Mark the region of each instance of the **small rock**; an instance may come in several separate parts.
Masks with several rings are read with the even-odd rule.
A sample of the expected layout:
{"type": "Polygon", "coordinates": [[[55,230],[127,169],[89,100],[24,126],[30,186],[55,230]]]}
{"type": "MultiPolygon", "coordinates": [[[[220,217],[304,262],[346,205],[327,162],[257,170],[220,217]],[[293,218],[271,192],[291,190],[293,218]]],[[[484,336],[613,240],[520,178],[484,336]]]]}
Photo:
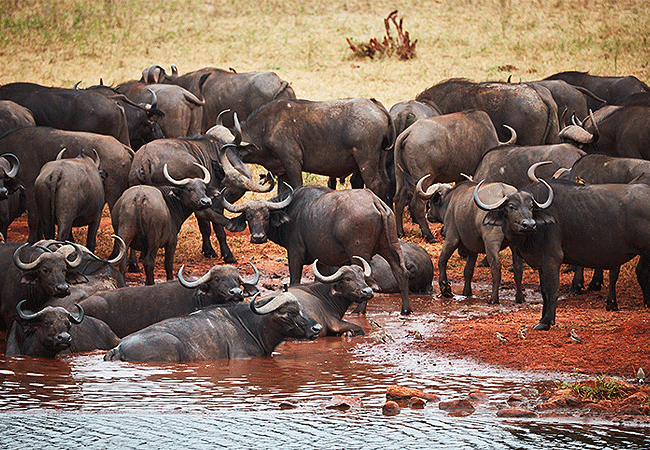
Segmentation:
{"type": "Polygon", "coordinates": [[[497,417],[516,418],[522,418],[535,417],[538,415],[533,411],[522,408],[504,408],[497,411],[497,417]]]}
{"type": "Polygon", "coordinates": [[[382,414],[391,416],[398,415],[401,411],[399,405],[394,401],[388,401],[383,405],[382,410],[382,414]]]}
{"type": "Polygon", "coordinates": [[[488,396],[484,393],[481,391],[477,389],[473,389],[469,391],[468,397],[473,400],[484,401],[488,400],[488,396]]]}
{"type": "Polygon", "coordinates": [[[395,401],[404,400],[408,400],[413,397],[418,397],[428,401],[438,401],[439,397],[432,393],[426,393],[418,389],[410,388],[394,385],[388,387],[386,395],[387,399],[395,401]]]}
{"type": "Polygon", "coordinates": [[[322,405],[327,409],[335,409],[343,411],[348,410],[352,408],[361,408],[362,404],[360,397],[352,397],[336,395],[322,405]]]}
{"type": "Polygon", "coordinates": [[[623,399],[622,405],[625,406],[639,406],[647,400],[647,396],[648,395],[643,392],[636,392],[636,393],[629,396],[624,400],[623,399]]]}
{"type": "Polygon", "coordinates": [[[555,395],[545,402],[537,406],[537,410],[544,410],[557,409],[566,407],[566,403],[564,397],[559,395],[555,395]]]}
{"type": "Polygon", "coordinates": [[[427,402],[423,399],[419,397],[412,397],[409,401],[408,405],[410,408],[417,409],[421,409],[425,407],[427,402]]]}
{"type": "Polygon", "coordinates": [[[459,411],[474,411],[475,407],[473,405],[469,400],[465,399],[458,399],[439,403],[439,408],[444,410],[459,411]]]}
{"type": "Polygon", "coordinates": [[[513,394],[508,398],[507,402],[509,405],[516,404],[521,404],[526,402],[526,399],[523,397],[513,394]]]}
{"type": "Polygon", "coordinates": [[[289,402],[281,402],[279,406],[281,410],[293,409],[297,408],[297,405],[294,404],[289,402]]]}

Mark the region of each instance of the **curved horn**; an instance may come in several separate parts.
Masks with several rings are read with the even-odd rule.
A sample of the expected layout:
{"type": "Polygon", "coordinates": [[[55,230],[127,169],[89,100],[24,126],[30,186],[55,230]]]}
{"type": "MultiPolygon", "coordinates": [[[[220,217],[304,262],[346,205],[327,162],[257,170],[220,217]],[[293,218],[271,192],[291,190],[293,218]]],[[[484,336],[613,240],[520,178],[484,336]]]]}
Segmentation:
{"type": "Polygon", "coordinates": [[[333,283],[337,281],[341,277],[343,273],[343,267],[340,267],[334,274],[327,276],[323,275],[318,271],[317,266],[318,258],[312,263],[312,270],[314,274],[316,280],[322,283],[333,283]]]}
{"type": "Polygon", "coordinates": [[[562,139],[567,139],[583,144],[587,144],[591,143],[595,140],[595,136],[587,131],[583,128],[579,126],[575,125],[570,125],[562,129],[559,133],[559,137],[562,139]]]}
{"type": "Polygon", "coordinates": [[[428,174],[419,179],[416,185],[416,191],[421,198],[425,200],[427,200],[431,198],[435,192],[436,188],[434,186],[438,187],[437,186],[437,184],[433,184],[428,188],[426,192],[422,189],[422,186],[424,182],[424,180],[430,177],[430,174],[428,174]]]}
{"type": "MultiPolygon", "coordinates": [[[[250,281],[245,282],[246,284],[255,285],[259,282],[260,276],[260,274],[258,270],[255,265],[251,262],[249,262],[249,263],[253,269],[254,270],[253,279],[250,281]]],[[[244,283],[243,279],[242,282],[243,283],[244,283]]]]}
{"type": "Polygon", "coordinates": [[[218,114],[216,122],[216,125],[223,126],[223,115],[231,111],[229,110],[231,109],[225,109],[218,114]]]}
{"type": "Polygon", "coordinates": [[[535,174],[536,168],[542,165],[551,164],[554,162],[552,161],[540,161],[542,162],[537,162],[531,165],[527,171],[527,175],[530,181],[532,182],[536,182],[540,181],[535,174]]]}
{"type": "Polygon", "coordinates": [[[220,191],[221,201],[221,202],[225,209],[233,213],[240,213],[244,211],[248,202],[243,204],[238,205],[234,205],[227,201],[225,197],[223,194],[226,188],[224,188],[220,191]]]}
{"type": "Polygon", "coordinates": [[[571,116],[572,124],[576,126],[581,127],[583,126],[583,123],[576,117],[575,113],[571,116]]]}
{"type": "Polygon", "coordinates": [[[173,76],[178,76],[178,69],[176,65],[175,64],[171,64],[172,77],[173,76]]]}
{"type": "Polygon", "coordinates": [[[204,175],[204,176],[202,180],[207,186],[209,184],[211,180],[211,176],[209,171],[206,167],[201,164],[195,162],[194,165],[195,165],[201,169],[204,175]]]}
{"type": "Polygon", "coordinates": [[[269,210],[273,211],[275,210],[279,210],[286,207],[287,206],[291,203],[294,190],[290,185],[283,181],[283,182],[290,190],[290,192],[288,196],[283,200],[279,202],[272,202],[268,201],[267,203],[269,208],[269,210]]]}
{"type": "Polygon", "coordinates": [[[168,165],[164,163],[163,169],[163,173],[166,179],[171,183],[177,186],[181,186],[185,185],[190,182],[190,178],[186,178],[181,180],[176,180],[171,177],[168,172],[168,165]]]}
{"type": "Polygon", "coordinates": [[[497,209],[505,203],[507,199],[506,195],[500,200],[492,204],[486,204],[481,201],[478,195],[478,192],[481,186],[486,180],[483,180],[475,187],[473,195],[475,203],[479,208],[485,211],[489,211],[497,209]]]}
{"type": "Polygon", "coordinates": [[[55,160],[58,160],[56,161],[63,159],[63,156],[64,152],[68,149],[64,148],[57,154],[55,160]]]}
{"type": "Polygon", "coordinates": [[[369,277],[370,276],[372,271],[371,267],[367,261],[363,258],[359,256],[353,256],[352,259],[356,259],[355,258],[361,261],[363,265],[364,271],[364,275],[365,277],[369,277]]]}
{"type": "Polygon", "coordinates": [[[150,89],[152,88],[147,88],[147,89],[152,95],[152,100],[150,105],[150,109],[154,109],[157,108],[157,101],[158,103],[157,95],[154,90],[150,89]]]}
{"type": "Polygon", "coordinates": [[[95,164],[98,170],[99,170],[100,163],[100,159],[96,149],[93,148],[91,154],[88,154],[82,149],[81,153],[91,158],[95,164]]]}
{"type": "Polygon", "coordinates": [[[269,192],[274,188],[275,184],[273,178],[271,178],[271,182],[269,186],[267,186],[257,183],[234,168],[226,154],[226,148],[229,147],[236,148],[235,144],[224,144],[219,150],[219,159],[223,170],[226,175],[226,178],[230,179],[234,185],[240,186],[247,190],[255,192],[269,192]]]}
{"type": "MultiPolygon", "coordinates": [[[[33,261],[29,263],[26,263],[21,260],[19,254],[23,248],[30,245],[29,243],[25,243],[18,248],[14,253],[13,258],[15,265],[21,270],[25,271],[33,269],[39,265],[44,257],[45,253],[40,255],[33,261]]],[[[45,247],[39,247],[49,252],[53,252],[45,247]]]]}
{"type": "Polygon", "coordinates": [[[9,178],[14,178],[17,174],[19,170],[20,166],[20,162],[18,158],[14,154],[10,153],[6,153],[0,156],[2,157],[9,161],[11,165],[11,167],[10,171],[5,174],[9,178]],[[11,161],[9,160],[13,160],[13,164],[11,161]]]}
{"type": "Polygon", "coordinates": [[[547,200],[543,204],[539,204],[533,197],[533,201],[536,207],[540,209],[545,209],[549,207],[552,203],[554,197],[554,193],[552,188],[551,187],[545,180],[541,179],[540,180],[547,188],[549,192],[547,200]]]}
{"type": "Polygon", "coordinates": [[[500,142],[499,140],[499,144],[504,146],[507,145],[513,145],[516,143],[517,139],[517,134],[515,130],[511,127],[505,124],[503,126],[510,131],[511,135],[511,138],[506,142],[500,142]]]}
{"type": "Polygon", "coordinates": [[[26,299],[22,299],[16,306],[16,310],[19,317],[24,320],[33,320],[37,318],[42,314],[42,310],[32,314],[28,314],[23,311],[22,307],[27,301],[26,299]]]}
{"type": "Polygon", "coordinates": [[[70,242],[66,242],[66,244],[57,249],[55,253],[59,253],[63,255],[68,266],[73,268],[77,267],[81,264],[83,257],[82,251],[80,249],[76,244],[70,242]],[[76,252],[76,257],[73,261],[68,260],[68,256],[75,252],[76,252]]]}
{"type": "Polygon", "coordinates": [[[242,140],[242,132],[241,125],[238,119],[238,118],[236,111],[233,115],[234,125],[235,129],[235,133],[234,134],[235,138],[233,142],[236,146],[241,144],[242,140]]]}
{"type": "Polygon", "coordinates": [[[471,175],[466,174],[461,172],[460,175],[467,179],[468,181],[473,182],[474,180],[473,181],[473,176],[471,175]]]}
{"type": "Polygon", "coordinates": [[[80,81],[76,82],[73,87],[73,89],[78,90],[80,90],[80,87],[79,87],[82,81],[81,79],[80,81]]]}
{"type": "Polygon", "coordinates": [[[178,273],[178,278],[179,282],[183,287],[188,288],[195,288],[199,286],[204,283],[208,282],[212,277],[212,271],[210,270],[200,278],[196,280],[191,282],[186,280],[185,279],[182,274],[185,265],[182,265],[178,273]]]}
{"type": "Polygon", "coordinates": [[[78,304],[77,303],[73,304],[78,308],[78,313],[77,317],[75,317],[70,313],[68,311],[68,316],[70,321],[75,324],[80,324],[82,321],[84,317],[84,311],[82,307],[78,304]]]}
{"type": "Polygon", "coordinates": [[[264,305],[258,308],[256,304],[256,300],[259,293],[256,294],[252,299],[250,303],[250,308],[255,314],[262,315],[270,313],[278,309],[288,301],[297,301],[297,298],[292,293],[288,292],[282,292],[264,305]]]}
{"type": "MultiPolygon", "coordinates": [[[[119,251],[118,255],[114,258],[110,260],[106,260],[107,263],[112,264],[116,264],[122,260],[126,254],[126,247],[125,243],[121,237],[117,235],[111,235],[112,238],[116,241],[117,241],[119,247],[119,251]]],[[[96,257],[92,252],[90,254],[96,257]]]]}

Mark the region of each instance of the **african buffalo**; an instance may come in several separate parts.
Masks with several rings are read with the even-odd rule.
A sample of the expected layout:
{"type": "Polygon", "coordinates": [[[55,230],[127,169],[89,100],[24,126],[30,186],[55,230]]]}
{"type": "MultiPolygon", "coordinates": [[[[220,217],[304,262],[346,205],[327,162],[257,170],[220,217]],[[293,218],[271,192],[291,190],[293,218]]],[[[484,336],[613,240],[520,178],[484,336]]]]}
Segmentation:
{"type": "Polygon", "coordinates": [[[100,170],[100,161],[96,151],[83,151],[76,158],[68,159],[62,159],[65,149],[60,152],[55,161],[46,162],[34,182],[34,187],[39,223],[39,227],[46,239],[53,239],[55,235],[55,224],[57,228],[56,239],[62,241],[74,241],[72,234],[72,227],[88,226],[86,242],[86,246],[92,253],[95,249],[97,233],[100,223],[105,200],[103,182],[106,177],[106,172],[100,170]]]}
{"type": "MultiPolygon", "coordinates": [[[[433,290],[432,283],[434,268],[431,258],[426,250],[417,244],[406,242],[400,239],[399,242],[409,276],[409,293],[430,294],[433,290]]],[[[372,270],[372,274],[369,279],[369,283],[375,292],[386,293],[398,293],[400,292],[398,283],[392,273],[390,266],[382,256],[377,254],[372,257],[370,264],[372,270]]]]}
{"type": "MultiPolygon", "coordinates": [[[[481,182],[474,190],[474,200],[478,207],[488,212],[484,222],[489,225],[500,226],[509,242],[520,251],[525,261],[533,268],[538,269],[543,300],[542,317],[534,329],[547,331],[555,322],[559,283],[560,265],[564,263],[610,270],[610,284],[615,286],[619,266],[638,255],[642,256],[636,268],[637,278],[642,290],[645,305],[650,307],[650,229],[647,225],[650,220],[650,186],[643,184],[619,184],[583,185],[563,180],[539,181],[515,192],[504,196],[496,202],[485,204],[480,197],[481,182]],[[546,198],[542,205],[536,199],[546,198]]],[[[534,164],[531,173],[534,177],[534,164]]]]}
{"type": "MultiPolygon", "coordinates": [[[[472,296],[471,282],[478,254],[486,253],[492,279],[492,291],[488,304],[499,304],[499,289],[501,278],[501,267],[499,252],[509,245],[501,228],[483,224],[487,212],[482,211],[474,204],[473,193],[476,183],[468,180],[453,187],[448,184],[433,184],[425,192],[421,186],[429,176],[427,175],[418,181],[416,188],[419,196],[427,202],[427,219],[431,222],[443,223],[444,241],[438,261],[440,293],[446,297],[452,297],[451,285],[447,277],[447,264],[454,251],[458,249],[460,254],[467,255],[464,272],[464,286],[462,296],[472,296]]],[[[498,198],[516,192],[516,188],[502,183],[489,183],[484,185],[481,193],[484,198],[498,198]]],[[[520,304],[525,300],[521,285],[523,272],[522,262],[513,249],[513,260],[516,291],[515,301],[520,304]]]]}
{"type": "Polygon", "coordinates": [[[314,340],[321,331],[322,326],[307,314],[294,295],[284,291],[261,306],[255,297],[250,303],[239,303],[229,306],[217,306],[203,309],[187,315],[164,320],[125,337],[117,346],[106,353],[104,360],[140,361],[145,362],[174,362],[227,359],[239,359],[270,356],[275,348],[287,338],[307,339],[314,340]]]}
{"type": "Polygon", "coordinates": [[[82,307],[75,305],[78,309],[78,316],[74,316],[65,308],[58,306],[48,306],[34,313],[28,313],[22,310],[23,300],[16,306],[17,316],[7,337],[5,356],[55,357],[60,354],[86,352],[97,350],[108,350],[119,343],[119,339],[106,324],[94,318],[85,316],[82,307]]]}
{"type": "MultiPolygon", "coordinates": [[[[237,73],[233,70],[229,71],[208,67],[179,76],[174,65],[171,75],[167,75],[162,67],[155,65],[143,70],[141,81],[148,83],[168,83],[180,86],[191,92],[197,97],[204,100],[203,117],[201,132],[204,133],[216,123],[218,115],[223,111],[227,109],[245,119],[258,109],[270,102],[279,99],[292,99],[296,97],[293,89],[287,81],[283,80],[273,72],[261,72],[237,73]]],[[[226,125],[230,127],[234,125],[233,116],[229,115],[226,119],[226,125]]]]}
{"type": "Polygon", "coordinates": [[[415,99],[421,102],[430,101],[437,105],[442,113],[446,114],[473,109],[483,110],[488,113],[501,140],[507,140],[507,133],[503,126],[507,125],[516,130],[519,145],[535,145],[559,143],[559,128],[557,106],[549,90],[541,86],[534,87],[523,84],[513,84],[497,82],[489,82],[475,83],[465,79],[451,79],[432,86],[418,95],[415,99]]]}
{"type": "MultiPolygon", "coordinates": [[[[450,182],[463,180],[462,173],[471,175],[486,151],[500,144],[496,131],[487,113],[478,109],[451,114],[447,114],[419,120],[398,136],[395,145],[395,170],[396,192],[394,199],[394,206],[398,235],[403,237],[403,213],[405,206],[409,204],[411,213],[418,224],[425,239],[429,242],[436,242],[425,219],[423,202],[417,195],[413,195],[413,189],[417,180],[428,174],[432,176],[432,182],[450,182]]],[[[513,131],[510,143],[517,137],[513,131]]]]}
{"type": "Polygon", "coordinates": [[[238,145],[237,150],[243,162],[260,164],[294,188],[303,185],[302,171],[337,178],[343,178],[359,170],[365,185],[384,201],[389,202],[388,195],[389,180],[386,170],[386,152],[392,148],[395,136],[393,123],[387,110],[375,99],[353,98],[318,102],[303,100],[277,100],[256,111],[240,126],[236,121],[235,134],[235,144],[245,141],[253,145],[244,146],[238,145]]]}
{"type": "MultiPolygon", "coordinates": [[[[142,147],[134,157],[128,179],[131,186],[142,184],[157,186],[168,185],[169,181],[163,176],[163,166],[167,163],[171,176],[177,179],[200,176],[201,172],[197,163],[209,170],[211,181],[210,186],[220,191],[229,201],[234,202],[243,196],[246,191],[267,192],[273,189],[273,183],[266,185],[254,181],[251,172],[231,148],[231,143],[224,145],[227,140],[233,140],[235,136],[229,135],[226,140],[219,136],[206,134],[187,138],[157,140],[142,147]]],[[[227,244],[223,225],[227,222],[223,216],[223,208],[220,203],[213,205],[212,210],[205,210],[196,214],[202,237],[202,253],[207,257],[217,256],[210,242],[210,222],[211,220],[220,246],[221,257],[228,263],[235,263],[236,259],[227,244]]]]}
{"type": "Polygon", "coordinates": [[[419,119],[437,116],[442,114],[438,108],[429,103],[424,103],[414,100],[409,100],[407,101],[399,102],[395,104],[390,108],[389,113],[394,123],[396,137],[419,119]]]}
{"type": "Polygon", "coordinates": [[[352,303],[366,302],[373,297],[373,291],[366,283],[365,278],[371,276],[371,268],[367,261],[355,256],[363,265],[363,269],[356,265],[348,265],[338,268],[334,274],[327,276],[320,273],[317,267],[317,259],[312,265],[313,272],[316,282],[307,284],[294,285],[288,288],[288,292],[294,295],[304,310],[322,326],[319,336],[348,334],[355,335],[365,335],[363,328],[358,325],[342,320],[343,317],[352,303]]]}
{"type": "MultiPolygon", "coordinates": [[[[300,188],[281,201],[277,198],[270,200],[255,200],[239,205],[233,205],[222,198],[222,202],[228,211],[240,214],[230,220],[226,228],[234,232],[244,230],[248,224],[252,243],[264,243],[268,239],[287,249],[291,286],[301,282],[303,265],[312,263],[316,259],[327,266],[336,267],[351,263],[352,256],[359,256],[368,261],[376,254],[383,256],[390,265],[393,275],[398,282],[402,299],[401,314],[408,314],[412,312],[408,295],[408,274],[396,232],[395,217],[390,208],[368,189],[356,189],[335,191],[323,186],[306,185],[300,188]]],[[[357,308],[357,312],[365,313],[365,301],[357,308]]]]}
{"type": "MultiPolygon", "coordinates": [[[[177,181],[169,175],[166,163],[163,167],[164,176],[173,187],[166,186],[156,187],[144,185],[133,186],[125,191],[115,204],[112,213],[112,226],[116,233],[123,239],[127,246],[144,253],[143,262],[146,278],[145,283],[149,285],[154,284],[154,275],[153,271],[157,252],[163,246],[165,250],[165,268],[167,280],[173,280],[173,262],[177,241],[177,236],[184,221],[193,213],[210,207],[216,191],[208,187],[211,178],[209,170],[200,164],[194,163],[204,172],[204,178],[185,178],[177,181]]],[[[123,274],[126,270],[126,260],[122,260],[120,267],[123,274]]]]}
{"type": "Polygon", "coordinates": [[[24,189],[21,183],[15,178],[18,173],[20,163],[17,157],[10,153],[6,153],[0,156],[0,232],[5,237],[7,237],[8,228],[11,223],[25,211],[24,203],[21,199],[21,190],[24,189]]]}
{"type": "Polygon", "coordinates": [[[47,127],[34,126],[13,131],[0,138],[0,153],[11,152],[22,162],[16,178],[25,187],[24,194],[25,206],[28,212],[29,242],[33,243],[41,238],[38,233],[38,221],[35,195],[33,187],[34,181],[45,163],[53,160],[65,148],[67,157],[74,157],[80,154],[83,149],[90,150],[95,149],[100,158],[100,168],[106,172],[107,176],[104,185],[106,202],[111,210],[114,204],[120,196],[128,187],[128,173],[133,155],[133,151],[127,146],[119,142],[115,138],[92,133],[59,130],[47,127]]]}
{"type": "Polygon", "coordinates": [[[148,84],[133,81],[121,84],[115,88],[116,92],[123,94],[136,103],[151,103],[154,98],[157,100],[156,107],[165,115],[157,120],[165,138],[173,138],[199,135],[202,130],[202,123],[204,100],[203,100],[181,86],[169,84],[148,84]]]}
{"type": "Polygon", "coordinates": [[[36,126],[34,118],[30,110],[10,100],[0,100],[0,137],[7,132],[12,130],[29,126],[36,126]]]}
{"type": "Polygon", "coordinates": [[[648,143],[650,139],[650,103],[646,104],[641,103],[609,108],[602,118],[591,117],[582,123],[575,123],[564,128],[560,133],[561,138],[577,145],[588,153],[602,153],[612,156],[632,158],[650,159],[650,147],[648,143]]]}
{"type": "MultiPolygon", "coordinates": [[[[615,77],[597,76],[588,74],[588,72],[566,71],[549,76],[544,80],[562,80],[572,85],[584,87],[597,96],[605,101],[609,104],[616,104],[629,95],[641,92],[650,92],[649,86],[633,76],[615,77]]],[[[589,109],[595,110],[603,106],[603,102],[589,98],[587,100],[589,109]]]]}
{"type": "Polygon", "coordinates": [[[116,102],[93,90],[82,90],[43,86],[31,83],[11,83],[0,86],[0,99],[10,100],[28,109],[32,112],[36,125],[51,127],[63,130],[89,132],[112,136],[125,145],[130,145],[128,125],[124,110],[116,102]]]}
{"type": "Polygon", "coordinates": [[[259,273],[253,265],[255,275],[251,281],[244,281],[235,267],[227,265],[213,267],[199,279],[192,281],[184,280],[182,266],[178,273],[178,280],[164,282],[148,286],[132,286],[114,290],[99,292],[79,302],[88,315],[99,319],[107,324],[119,337],[123,337],[162,320],[187,314],[204,307],[215,305],[222,305],[241,302],[245,296],[257,293],[255,285],[259,279],[259,273]]]}

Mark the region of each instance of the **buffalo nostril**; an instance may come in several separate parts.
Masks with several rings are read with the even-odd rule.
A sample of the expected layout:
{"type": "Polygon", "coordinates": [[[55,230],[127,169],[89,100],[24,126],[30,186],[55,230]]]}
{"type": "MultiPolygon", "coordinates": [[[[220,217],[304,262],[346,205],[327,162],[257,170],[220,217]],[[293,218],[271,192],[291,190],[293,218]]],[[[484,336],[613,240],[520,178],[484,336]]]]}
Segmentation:
{"type": "Polygon", "coordinates": [[[317,334],[321,332],[323,328],[320,324],[319,325],[318,323],[313,326],[312,327],[312,332],[315,334],[317,334]]]}
{"type": "Polygon", "coordinates": [[[267,239],[265,234],[252,234],[251,237],[251,243],[257,243],[255,244],[264,243],[268,240],[267,239]]]}
{"type": "Polygon", "coordinates": [[[229,294],[234,297],[243,297],[243,293],[242,289],[237,287],[238,288],[233,288],[229,290],[229,294]]]}
{"type": "Polygon", "coordinates": [[[367,298],[370,298],[374,296],[374,292],[373,292],[372,288],[368,287],[366,288],[364,288],[362,292],[363,296],[367,298]]]}
{"type": "Polygon", "coordinates": [[[534,220],[530,219],[527,219],[522,221],[522,227],[526,229],[533,230],[536,228],[536,223],[534,220]]]}
{"type": "Polygon", "coordinates": [[[212,202],[210,198],[202,198],[200,202],[202,206],[211,206],[212,204],[212,202]]]}

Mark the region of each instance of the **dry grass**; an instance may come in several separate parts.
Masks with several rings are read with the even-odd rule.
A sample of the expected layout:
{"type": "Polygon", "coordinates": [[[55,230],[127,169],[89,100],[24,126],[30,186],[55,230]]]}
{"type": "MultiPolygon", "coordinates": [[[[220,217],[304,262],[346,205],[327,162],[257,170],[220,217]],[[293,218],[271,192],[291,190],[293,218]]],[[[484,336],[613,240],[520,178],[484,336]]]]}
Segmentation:
{"type": "Polygon", "coordinates": [[[244,4],[230,0],[198,0],[151,2],[140,0],[109,0],[86,2],[70,0],[0,0],[0,82],[33,81],[49,85],[70,86],[82,79],[85,85],[96,84],[100,77],[110,84],[140,77],[141,70],[152,64],[177,65],[181,73],[207,66],[234,67],[240,72],[271,70],[291,81],[298,96],[315,100],[360,96],[375,97],[389,107],[399,101],[409,99],[433,83],[451,77],[467,77],[476,81],[505,80],[510,73],[525,80],[538,79],[562,70],[587,70],[597,75],[632,74],[647,82],[650,77],[648,43],[650,16],[645,0],[567,2],[563,0],[537,0],[516,3],[509,0],[367,1],[328,2],[307,0],[263,0],[244,4]],[[413,40],[418,39],[417,58],[406,62],[390,58],[360,61],[353,59],[345,38],[359,41],[384,34],[383,18],[397,8],[413,40]]]}

